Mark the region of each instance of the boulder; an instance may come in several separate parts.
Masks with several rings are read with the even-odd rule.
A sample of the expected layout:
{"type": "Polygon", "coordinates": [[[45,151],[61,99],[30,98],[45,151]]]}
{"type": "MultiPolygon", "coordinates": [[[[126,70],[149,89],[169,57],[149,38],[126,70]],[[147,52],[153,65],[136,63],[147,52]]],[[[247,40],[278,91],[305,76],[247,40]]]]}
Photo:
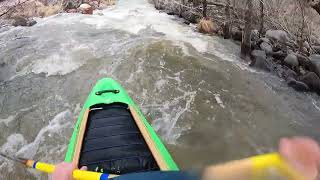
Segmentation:
{"type": "Polygon", "coordinates": [[[27,22],[27,26],[30,26],[28,27],[35,25],[37,22],[35,20],[31,20],[27,22]]]}
{"type": "Polygon", "coordinates": [[[308,85],[312,91],[314,91],[318,93],[319,95],[320,93],[320,78],[313,72],[309,72],[299,78],[301,82],[302,82],[308,85]]]}
{"type": "Polygon", "coordinates": [[[320,78],[320,55],[312,54],[314,55],[309,56],[311,67],[310,66],[311,70],[311,71],[315,72],[320,78]]]}
{"type": "Polygon", "coordinates": [[[289,41],[289,39],[288,35],[285,31],[281,30],[268,30],[266,33],[266,37],[272,39],[277,40],[277,41],[285,43],[285,42],[289,41]]]}
{"type": "Polygon", "coordinates": [[[193,23],[197,23],[198,19],[199,19],[201,18],[197,15],[196,15],[193,13],[187,10],[185,12],[184,10],[181,14],[182,18],[184,18],[184,19],[188,21],[186,22],[193,23]]]}
{"type": "Polygon", "coordinates": [[[271,44],[271,41],[267,38],[263,37],[265,38],[260,38],[258,42],[259,42],[260,45],[263,41],[264,42],[271,44]]]}
{"type": "Polygon", "coordinates": [[[273,48],[271,49],[275,52],[280,51],[284,48],[283,47],[280,43],[277,42],[273,44],[273,48]]]}
{"type": "Polygon", "coordinates": [[[203,33],[212,34],[217,32],[216,28],[212,20],[208,18],[202,18],[198,24],[198,28],[199,32],[203,33]]]}
{"type": "Polygon", "coordinates": [[[278,52],[272,52],[271,55],[274,59],[282,61],[286,58],[287,54],[281,51],[276,51],[278,52]]]}
{"type": "Polygon", "coordinates": [[[12,25],[16,27],[19,26],[28,26],[28,22],[27,18],[25,18],[21,16],[17,16],[13,18],[13,22],[12,25]]]}
{"type": "Polygon", "coordinates": [[[287,81],[290,79],[297,79],[298,76],[296,72],[288,68],[287,69],[283,71],[282,77],[287,81]]]}
{"type": "Polygon", "coordinates": [[[311,44],[316,46],[320,46],[320,39],[314,36],[309,37],[311,38],[311,44]]]}
{"type": "Polygon", "coordinates": [[[285,57],[284,61],[288,66],[289,67],[294,69],[294,68],[299,66],[299,62],[297,56],[294,54],[288,54],[286,58],[285,57]]]}
{"type": "Polygon", "coordinates": [[[304,83],[300,81],[298,81],[292,78],[289,78],[288,81],[288,86],[294,88],[295,90],[303,92],[310,91],[310,88],[304,83]]]}
{"type": "Polygon", "coordinates": [[[81,4],[79,8],[83,15],[84,14],[88,14],[92,15],[93,14],[93,10],[92,6],[91,6],[88,4],[81,4]]]}
{"type": "Polygon", "coordinates": [[[309,50],[310,48],[310,46],[308,42],[306,40],[303,44],[303,48],[304,47],[309,50]]]}
{"type": "Polygon", "coordinates": [[[316,54],[320,54],[320,46],[312,46],[312,47],[314,50],[316,54]]]}
{"type": "Polygon", "coordinates": [[[310,70],[311,62],[310,64],[310,59],[306,56],[299,54],[295,55],[297,56],[300,67],[301,66],[305,69],[310,70]]]}
{"type": "Polygon", "coordinates": [[[231,32],[232,38],[233,40],[238,41],[242,41],[242,30],[239,28],[232,28],[231,32]]]}
{"type": "Polygon", "coordinates": [[[272,47],[269,43],[263,42],[260,44],[260,48],[266,52],[266,54],[270,54],[274,51],[272,51],[272,47]]]}
{"type": "Polygon", "coordinates": [[[264,70],[269,71],[270,71],[270,66],[268,62],[266,57],[266,53],[264,51],[260,50],[253,50],[251,53],[252,59],[251,63],[248,65],[255,68],[264,70]]]}

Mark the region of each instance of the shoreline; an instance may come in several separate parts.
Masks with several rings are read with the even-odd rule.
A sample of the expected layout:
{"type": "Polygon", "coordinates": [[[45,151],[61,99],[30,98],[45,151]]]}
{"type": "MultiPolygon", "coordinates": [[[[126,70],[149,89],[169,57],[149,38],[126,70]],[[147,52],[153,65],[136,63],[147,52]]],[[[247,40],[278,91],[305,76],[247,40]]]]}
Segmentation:
{"type": "MultiPolygon", "coordinates": [[[[251,33],[251,51],[249,67],[262,71],[266,71],[275,75],[282,79],[284,79],[288,86],[300,92],[314,92],[320,95],[320,39],[316,37],[312,37],[311,41],[307,41],[303,42],[303,48],[299,50],[298,42],[294,39],[285,31],[277,29],[265,28],[265,33],[260,37],[258,29],[253,29],[251,33]]],[[[225,16],[224,8],[211,6],[207,13],[209,18],[205,19],[201,18],[201,8],[199,5],[193,8],[193,4],[188,4],[182,5],[174,1],[169,2],[164,0],[152,0],[148,1],[159,11],[184,19],[186,24],[198,24],[198,32],[227,39],[224,34],[225,22],[225,16]]],[[[242,35],[244,24],[239,20],[233,20],[236,21],[230,31],[230,38],[238,45],[242,40],[242,35]]],[[[217,4],[218,7],[223,5],[217,4]]]]}

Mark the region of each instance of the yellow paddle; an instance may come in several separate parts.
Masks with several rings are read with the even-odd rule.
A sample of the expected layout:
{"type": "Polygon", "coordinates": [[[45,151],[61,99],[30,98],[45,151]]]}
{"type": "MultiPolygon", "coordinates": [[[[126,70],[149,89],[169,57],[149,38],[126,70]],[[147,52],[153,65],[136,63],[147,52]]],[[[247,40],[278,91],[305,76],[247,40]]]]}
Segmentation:
{"type": "MultiPolygon", "coordinates": [[[[17,162],[21,163],[25,165],[29,168],[33,168],[46,173],[50,174],[54,172],[55,168],[55,166],[53,165],[41,162],[30,160],[19,158],[18,158],[1,153],[0,152],[0,156],[1,156],[14,161],[17,162]]],[[[74,170],[73,173],[73,178],[77,180],[108,180],[106,179],[113,177],[108,174],[95,172],[80,170],[74,170]]]]}
{"type": "Polygon", "coordinates": [[[278,153],[273,153],[269,154],[265,154],[241,160],[234,161],[219,165],[209,167],[205,169],[203,179],[205,180],[209,180],[213,179],[218,180],[271,180],[277,179],[277,180],[281,179],[290,180],[305,180],[305,178],[297,172],[288,164],[282,158],[278,153]]]}
{"type": "MultiPolygon", "coordinates": [[[[241,160],[234,161],[227,163],[206,168],[203,175],[203,180],[263,180],[274,179],[274,177],[281,178],[288,180],[304,180],[305,178],[293,169],[282,159],[278,153],[273,153],[269,154],[261,155],[241,160]]],[[[33,168],[46,173],[53,173],[55,169],[54,165],[44,163],[31,160],[27,160],[13,157],[0,153],[0,156],[10,159],[23,164],[30,168],[33,168]]],[[[81,170],[73,170],[73,177],[78,180],[106,180],[110,178],[114,177],[114,175],[100,173],[81,170]]]]}

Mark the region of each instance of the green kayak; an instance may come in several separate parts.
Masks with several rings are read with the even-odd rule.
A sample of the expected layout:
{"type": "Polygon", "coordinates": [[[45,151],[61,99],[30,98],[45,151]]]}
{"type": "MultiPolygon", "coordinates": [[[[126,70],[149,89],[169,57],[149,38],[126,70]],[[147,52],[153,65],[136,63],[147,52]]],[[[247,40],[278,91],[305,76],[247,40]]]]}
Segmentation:
{"type": "Polygon", "coordinates": [[[119,83],[110,78],[105,78],[98,81],[89,95],[84,105],[76,123],[68,148],[65,159],[66,162],[74,162],[78,167],[87,166],[89,171],[99,172],[117,175],[140,172],[157,171],[174,171],[179,169],[168,151],[142,113],[119,83]]]}

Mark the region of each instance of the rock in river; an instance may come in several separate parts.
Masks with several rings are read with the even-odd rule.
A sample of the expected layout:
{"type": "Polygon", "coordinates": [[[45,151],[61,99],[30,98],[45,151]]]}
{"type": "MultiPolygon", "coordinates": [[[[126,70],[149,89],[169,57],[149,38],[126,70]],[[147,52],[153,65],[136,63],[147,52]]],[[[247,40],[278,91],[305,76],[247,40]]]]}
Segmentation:
{"type": "Polygon", "coordinates": [[[298,81],[292,78],[289,78],[288,81],[288,86],[289,86],[293,88],[298,91],[302,91],[303,92],[308,91],[311,89],[306,84],[300,81],[298,81]]]}
{"type": "Polygon", "coordinates": [[[291,68],[293,68],[298,67],[299,63],[297,56],[294,54],[288,54],[286,58],[285,57],[284,62],[291,68]]]}
{"type": "Polygon", "coordinates": [[[13,18],[13,24],[12,25],[16,27],[17,26],[27,26],[28,25],[28,21],[27,18],[25,18],[21,16],[17,16],[13,18]]]}
{"type": "Polygon", "coordinates": [[[81,10],[82,14],[91,14],[92,15],[93,14],[93,10],[92,6],[91,6],[88,4],[81,4],[79,8],[81,10]]]}
{"type": "Polygon", "coordinates": [[[314,72],[319,76],[320,76],[320,55],[313,54],[312,56],[311,54],[310,58],[309,56],[311,65],[311,70],[314,72]]]}
{"type": "Polygon", "coordinates": [[[309,72],[307,73],[301,77],[300,76],[300,81],[303,82],[309,86],[311,90],[312,90],[318,93],[319,95],[320,93],[320,78],[313,72],[309,72]]]}
{"type": "Polygon", "coordinates": [[[267,63],[266,53],[264,51],[260,50],[253,50],[251,54],[252,58],[252,62],[250,64],[251,67],[255,67],[256,68],[265,70],[270,71],[270,66],[268,62],[267,63]]]}

